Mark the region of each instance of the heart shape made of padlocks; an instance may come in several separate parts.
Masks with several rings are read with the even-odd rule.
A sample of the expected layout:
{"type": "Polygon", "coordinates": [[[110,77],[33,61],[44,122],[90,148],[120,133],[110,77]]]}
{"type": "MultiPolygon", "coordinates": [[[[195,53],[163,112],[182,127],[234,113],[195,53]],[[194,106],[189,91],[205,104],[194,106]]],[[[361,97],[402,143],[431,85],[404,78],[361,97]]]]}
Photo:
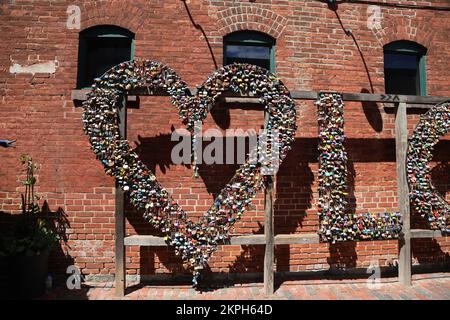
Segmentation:
{"type": "MultiPolygon", "coordinates": [[[[266,149],[270,154],[270,145],[277,145],[279,151],[277,160],[280,164],[290,149],[297,129],[295,103],[285,85],[273,74],[262,68],[247,64],[235,64],[222,67],[215,72],[199,87],[195,96],[191,96],[186,83],[168,66],[155,61],[146,60],[124,62],[112,68],[101,77],[95,80],[87,99],[84,103],[83,122],[85,132],[88,136],[93,150],[108,174],[115,177],[118,184],[128,194],[130,202],[138,209],[144,211],[144,217],[154,226],[162,231],[168,244],[174,246],[176,254],[193,269],[193,283],[196,287],[200,272],[206,265],[209,258],[216,249],[218,244],[226,242],[229,238],[229,230],[249,205],[256,194],[264,185],[264,176],[261,171],[262,163],[247,160],[236,172],[228,184],[221,190],[211,206],[201,219],[195,223],[189,219],[187,215],[165,189],[132,149],[127,140],[121,139],[119,128],[119,111],[122,106],[122,97],[130,90],[143,89],[155,92],[162,91],[168,93],[172,103],[176,106],[179,116],[189,131],[193,132],[196,121],[203,121],[221,94],[228,92],[258,97],[268,115],[266,130],[277,132],[275,141],[268,141],[266,149]]],[[[257,153],[262,150],[252,150],[257,153]]]]}

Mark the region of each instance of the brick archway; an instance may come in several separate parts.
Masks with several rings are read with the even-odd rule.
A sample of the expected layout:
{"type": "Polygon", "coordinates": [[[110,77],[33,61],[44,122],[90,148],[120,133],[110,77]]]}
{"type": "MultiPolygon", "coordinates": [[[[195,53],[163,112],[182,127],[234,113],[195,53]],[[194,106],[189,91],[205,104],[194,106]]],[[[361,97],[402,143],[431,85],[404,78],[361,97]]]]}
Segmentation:
{"type": "Polygon", "coordinates": [[[276,39],[279,38],[287,24],[288,19],[270,10],[256,7],[254,6],[244,6],[240,7],[233,7],[222,10],[217,13],[219,20],[217,21],[218,29],[217,33],[222,37],[232,32],[244,30],[251,30],[265,33],[276,39]]]}
{"type": "Polygon", "coordinates": [[[432,43],[436,34],[435,30],[431,29],[426,26],[424,21],[417,22],[416,20],[410,19],[392,19],[387,22],[386,26],[382,29],[379,40],[381,45],[381,48],[385,45],[390,43],[394,41],[402,40],[406,40],[415,42],[425,47],[429,50],[433,49],[432,43]]]}
{"type": "Polygon", "coordinates": [[[146,11],[134,5],[131,5],[124,2],[116,2],[110,3],[104,2],[102,3],[94,2],[80,6],[81,12],[81,27],[79,31],[81,31],[97,25],[115,25],[126,29],[136,34],[145,19],[146,11]]]}

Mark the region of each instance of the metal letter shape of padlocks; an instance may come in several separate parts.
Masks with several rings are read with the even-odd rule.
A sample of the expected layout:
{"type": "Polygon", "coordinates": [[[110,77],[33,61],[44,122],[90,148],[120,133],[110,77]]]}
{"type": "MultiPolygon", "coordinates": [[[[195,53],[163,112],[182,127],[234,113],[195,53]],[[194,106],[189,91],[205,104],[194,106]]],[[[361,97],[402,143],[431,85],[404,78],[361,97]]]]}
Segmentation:
{"type": "Polygon", "coordinates": [[[318,173],[319,187],[318,212],[320,223],[318,232],[322,240],[333,243],[342,241],[388,239],[398,238],[401,228],[401,221],[399,212],[370,213],[352,214],[348,212],[347,167],[347,155],[344,144],[345,139],[344,130],[344,103],[342,97],[339,93],[319,93],[316,105],[318,109],[319,141],[318,147],[319,155],[319,169],[318,173]]]}

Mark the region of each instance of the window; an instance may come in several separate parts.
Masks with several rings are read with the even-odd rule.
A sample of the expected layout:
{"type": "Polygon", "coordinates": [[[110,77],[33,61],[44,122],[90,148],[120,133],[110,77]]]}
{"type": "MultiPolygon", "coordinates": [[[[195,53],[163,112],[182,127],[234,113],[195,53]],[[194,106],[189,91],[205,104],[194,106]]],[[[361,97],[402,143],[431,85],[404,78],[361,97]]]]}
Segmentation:
{"type": "Polygon", "coordinates": [[[224,39],[224,65],[235,63],[247,63],[256,65],[267,69],[274,73],[275,70],[275,64],[274,60],[275,52],[275,39],[263,33],[252,31],[239,31],[227,35],[224,39]]]}
{"type": "Polygon", "coordinates": [[[84,88],[90,86],[95,78],[100,76],[112,67],[122,62],[132,60],[134,53],[134,34],[127,30],[116,26],[96,26],[85,30],[80,33],[79,40],[78,72],[77,83],[77,88],[84,88]]]}
{"type": "Polygon", "coordinates": [[[414,42],[408,41],[396,41],[384,46],[384,61],[385,89],[386,93],[391,94],[420,95],[426,95],[426,66],[425,61],[427,49],[424,47],[414,42]]]}

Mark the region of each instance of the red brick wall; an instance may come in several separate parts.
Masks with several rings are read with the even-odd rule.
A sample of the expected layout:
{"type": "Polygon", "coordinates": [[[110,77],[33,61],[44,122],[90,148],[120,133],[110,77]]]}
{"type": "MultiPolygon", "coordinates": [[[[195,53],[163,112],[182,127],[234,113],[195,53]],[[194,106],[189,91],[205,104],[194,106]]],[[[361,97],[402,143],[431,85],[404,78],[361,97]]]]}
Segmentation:
{"type": "MultiPolygon", "coordinates": [[[[23,153],[31,154],[41,167],[38,173],[38,192],[54,211],[61,207],[67,215],[71,226],[68,232],[69,241],[54,255],[52,268],[61,273],[68,264],[76,263],[87,274],[114,274],[114,180],[106,175],[90,148],[87,138],[82,131],[81,110],[71,99],[71,91],[75,88],[77,71],[78,30],[66,29],[67,6],[78,5],[81,10],[81,30],[95,25],[110,24],[125,27],[136,34],[135,57],[157,60],[173,67],[190,86],[198,85],[222,63],[222,37],[232,31],[249,29],[265,32],[276,38],[276,72],[291,90],[330,90],[351,92],[384,92],[382,45],[395,40],[413,40],[428,48],[427,64],[428,90],[429,95],[450,96],[450,76],[448,47],[450,31],[449,12],[414,10],[382,7],[382,30],[374,34],[367,26],[367,5],[339,4],[338,13],[345,28],[351,29],[358,45],[345,34],[335,14],[325,4],[314,1],[247,1],[191,0],[186,2],[195,24],[191,21],[182,1],[15,1],[13,5],[2,4],[0,18],[0,67],[0,138],[17,138],[17,149],[1,149],[0,184],[0,211],[4,214],[17,213],[19,206],[20,176],[18,157],[23,153]],[[10,74],[9,69],[13,63],[24,65],[57,60],[55,74],[10,74]]],[[[192,178],[191,168],[170,162],[170,130],[182,127],[174,108],[166,97],[142,97],[138,109],[129,109],[128,136],[136,145],[145,162],[155,171],[158,178],[188,212],[200,216],[209,206],[214,196],[232,175],[236,167],[219,165],[201,166],[199,179],[192,178]]],[[[396,210],[396,178],[395,169],[394,114],[381,104],[346,103],[345,115],[350,171],[354,178],[349,182],[352,208],[355,212],[396,210]]],[[[277,233],[311,233],[317,231],[317,129],[316,110],[312,102],[297,101],[299,113],[297,139],[278,175],[275,217],[277,233]]],[[[397,257],[397,240],[330,245],[326,244],[279,246],[276,253],[277,269],[283,271],[318,270],[337,266],[362,267],[377,259],[381,265],[390,265],[397,257]]],[[[180,261],[168,248],[127,248],[128,274],[161,273],[180,269],[180,261]]],[[[226,246],[216,252],[210,263],[212,271],[257,271],[262,269],[263,251],[261,247],[226,246]]],[[[231,128],[258,128],[263,122],[262,112],[252,110],[232,110],[228,113],[219,107],[206,121],[205,128],[223,128],[229,116],[231,128]]],[[[433,240],[414,240],[413,255],[419,263],[441,262],[449,259],[450,241],[447,237],[433,240]]],[[[450,201],[448,165],[450,150],[447,137],[436,149],[436,160],[443,163],[433,174],[433,181],[450,201]]],[[[234,233],[263,233],[262,194],[255,201],[255,209],[247,212],[236,226],[234,233]]],[[[149,234],[153,232],[140,216],[129,207],[127,234],[149,234]]],[[[411,131],[420,116],[417,111],[408,116],[411,131]]],[[[448,1],[421,1],[416,4],[446,5],[448,1]]],[[[413,223],[422,224],[420,216],[413,223]]]]}

